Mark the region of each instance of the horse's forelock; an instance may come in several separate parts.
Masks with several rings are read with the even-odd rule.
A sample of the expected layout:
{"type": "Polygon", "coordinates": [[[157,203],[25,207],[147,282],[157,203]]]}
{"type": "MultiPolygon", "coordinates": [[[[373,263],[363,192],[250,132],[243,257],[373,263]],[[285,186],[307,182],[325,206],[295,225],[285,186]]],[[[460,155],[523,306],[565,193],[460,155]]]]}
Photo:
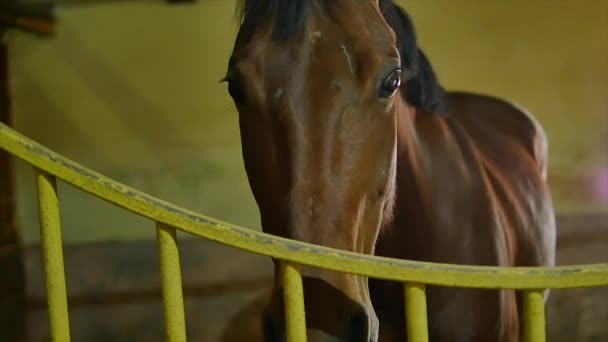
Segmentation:
{"type": "Polygon", "coordinates": [[[269,19],[273,21],[273,38],[278,42],[284,42],[303,29],[304,24],[310,12],[310,7],[315,3],[321,3],[327,0],[239,0],[237,6],[237,13],[243,25],[248,26],[256,25],[260,19],[269,19]]]}

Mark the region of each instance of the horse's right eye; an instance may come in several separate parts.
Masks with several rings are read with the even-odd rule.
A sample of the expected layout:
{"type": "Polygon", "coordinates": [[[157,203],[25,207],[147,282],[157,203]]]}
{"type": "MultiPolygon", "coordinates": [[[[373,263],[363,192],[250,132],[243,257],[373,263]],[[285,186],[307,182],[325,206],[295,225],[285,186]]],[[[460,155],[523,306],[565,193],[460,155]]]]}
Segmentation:
{"type": "Polygon", "coordinates": [[[244,101],[245,99],[245,94],[242,88],[238,79],[229,79],[228,82],[228,91],[230,95],[235,102],[236,103],[240,103],[244,101]]]}

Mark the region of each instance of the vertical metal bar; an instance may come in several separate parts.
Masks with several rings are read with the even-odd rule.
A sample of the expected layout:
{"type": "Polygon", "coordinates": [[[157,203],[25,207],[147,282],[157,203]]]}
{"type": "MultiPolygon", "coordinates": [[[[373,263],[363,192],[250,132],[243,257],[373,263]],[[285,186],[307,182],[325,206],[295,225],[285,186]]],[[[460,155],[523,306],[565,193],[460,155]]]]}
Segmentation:
{"type": "Polygon", "coordinates": [[[405,297],[406,316],[407,332],[408,342],[428,342],[427,304],[426,301],[426,288],[424,284],[414,283],[404,283],[405,297]]]}
{"type": "Polygon", "coordinates": [[[179,253],[176,236],[176,229],[157,222],[156,224],[157,236],[163,304],[167,342],[186,342],[186,329],[184,307],[182,283],[179,253]]]}
{"type": "Polygon", "coordinates": [[[52,341],[62,342],[66,342],[70,341],[70,334],[64,264],[58,198],[55,177],[48,174],[43,171],[36,169],[36,182],[37,186],[40,226],[41,238],[49,314],[50,330],[52,341]]]}
{"type": "Polygon", "coordinates": [[[545,329],[545,314],[543,290],[523,290],[524,322],[524,342],[546,342],[545,329]]]}
{"type": "Polygon", "coordinates": [[[282,264],[282,270],[283,280],[286,327],[287,342],[306,342],[306,328],[304,303],[303,284],[299,266],[285,261],[282,264]]]}

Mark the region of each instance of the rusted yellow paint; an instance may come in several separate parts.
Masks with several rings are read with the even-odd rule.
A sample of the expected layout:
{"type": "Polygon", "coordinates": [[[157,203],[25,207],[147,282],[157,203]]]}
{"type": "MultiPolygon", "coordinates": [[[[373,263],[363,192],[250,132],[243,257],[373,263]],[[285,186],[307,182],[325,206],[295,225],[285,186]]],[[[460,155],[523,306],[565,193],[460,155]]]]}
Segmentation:
{"type": "Polygon", "coordinates": [[[306,334],[305,311],[304,304],[303,283],[299,265],[294,264],[287,262],[282,262],[282,275],[284,296],[286,337],[288,342],[306,342],[307,337],[306,334]]]}
{"type": "Polygon", "coordinates": [[[405,297],[406,319],[407,334],[408,341],[415,342],[428,342],[429,339],[428,334],[427,309],[426,296],[426,288],[424,284],[414,283],[404,283],[405,297]]]}
{"type": "Polygon", "coordinates": [[[43,171],[36,169],[36,181],[38,196],[39,215],[41,238],[49,314],[49,319],[51,339],[54,342],[70,342],[70,337],[69,319],[63,255],[61,232],[58,197],[55,177],[50,175],[43,171]]]}
{"type": "Polygon", "coordinates": [[[163,304],[167,342],[186,342],[186,329],[184,307],[181,271],[179,253],[176,236],[176,230],[161,223],[156,223],[157,237],[163,304]]]}
{"type": "Polygon", "coordinates": [[[137,214],[197,236],[255,253],[300,264],[318,267],[341,272],[352,273],[380,279],[455,287],[528,289],[547,288],[568,288],[608,286],[608,263],[551,267],[517,267],[509,268],[482,266],[469,266],[411,261],[363,255],[282,238],[227,223],[189,211],[151,196],[108,178],[52,151],[22,135],[3,124],[0,124],[0,147],[33,165],[85,191],[137,214]]]}
{"type": "Polygon", "coordinates": [[[524,332],[524,342],[546,342],[545,329],[545,320],[544,295],[542,290],[523,290],[524,332]]]}

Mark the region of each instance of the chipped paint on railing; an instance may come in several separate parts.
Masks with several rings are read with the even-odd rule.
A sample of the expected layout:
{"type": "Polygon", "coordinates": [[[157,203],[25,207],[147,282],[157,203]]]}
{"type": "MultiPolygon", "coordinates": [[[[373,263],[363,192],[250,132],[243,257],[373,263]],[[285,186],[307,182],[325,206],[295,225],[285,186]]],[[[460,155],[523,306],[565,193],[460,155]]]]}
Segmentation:
{"type": "Polygon", "coordinates": [[[598,264],[549,267],[515,267],[507,268],[499,267],[454,265],[403,260],[365,255],[333,249],[278,237],[227,223],[189,211],[151,196],[108,178],[50,150],[13,130],[4,124],[0,124],[0,148],[26,161],[36,167],[106,201],[153,220],[176,228],[187,233],[251,252],[297,263],[342,272],[352,273],[380,279],[455,287],[528,289],[547,288],[570,288],[608,286],[608,263],[598,264]]]}

